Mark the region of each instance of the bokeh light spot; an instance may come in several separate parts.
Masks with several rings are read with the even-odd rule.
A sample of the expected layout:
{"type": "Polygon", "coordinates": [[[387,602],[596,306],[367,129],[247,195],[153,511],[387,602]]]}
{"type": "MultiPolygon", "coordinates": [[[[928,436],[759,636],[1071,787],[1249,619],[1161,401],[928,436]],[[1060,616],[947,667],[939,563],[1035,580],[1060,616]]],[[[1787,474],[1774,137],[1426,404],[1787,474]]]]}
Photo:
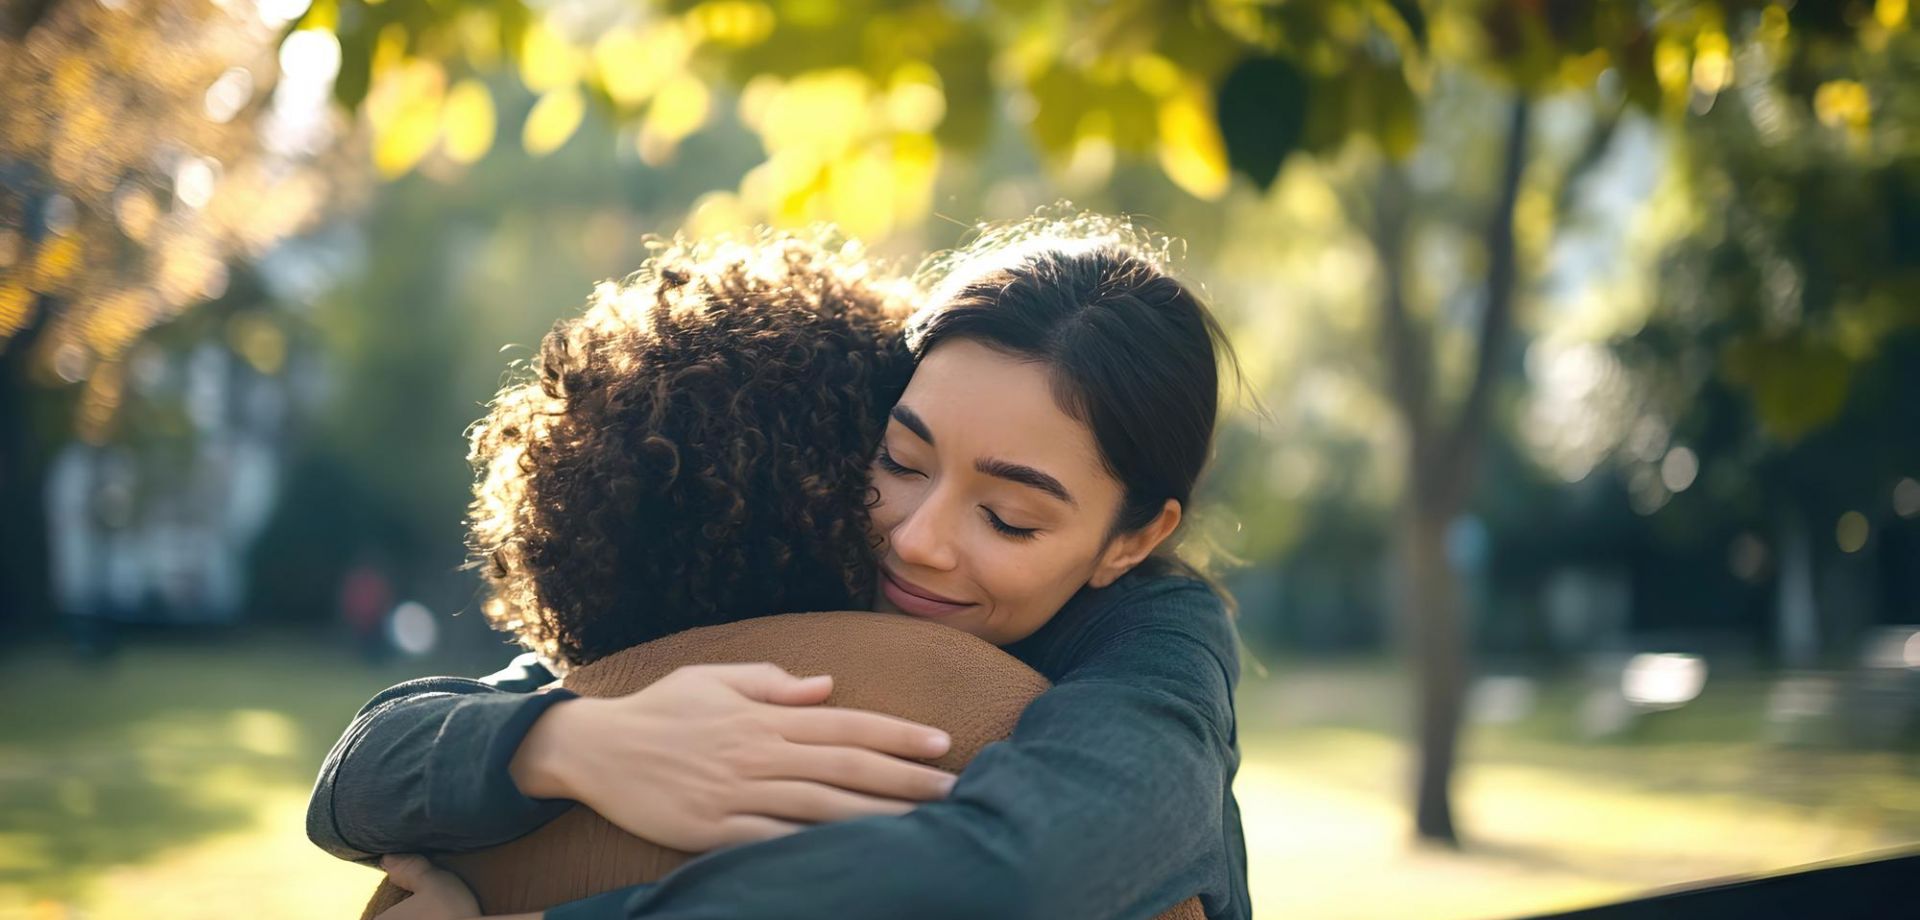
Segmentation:
{"type": "Polygon", "coordinates": [[[1835,537],[1839,548],[1845,553],[1853,553],[1863,549],[1870,535],[1870,526],[1866,516],[1857,511],[1849,511],[1840,516],[1836,524],[1835,537]]]}
{"type": "Polygon", "coordinates": [[[1654,708],[1668,708],[1680,706],[1697,698],[1704,686],[1708,674],[1705,660],[1695,655],[1664,653],[1654,654],[1644,653],[1632,656],[1622,672],[1621,695],[1629,702],[1639,706],[1654,708]]]}
{"type": "Polygon", "coordinates": [[[1668,452],[1662,462],[1660,472],[1662,484],[1670,491],[1677,494],[1686,490],[1693,484],[1699,471],[1699,461],[1695,452],[1685,446],[1675,447],[1668,452]]]}
{"type": "Polygon", "coordinates": [[[1920,482],[1912,478],[1903,478],[1896,485],[1893,491],[1892,503],[1896,514],[1903,518],[1912,518],[1920,514],[1920,482]]]}
{"type": "Polygon", "coordinates": [[[432,611],[418,602],[408,601],[397,606],[390,617],[389,624],[390,636],[395,647],[408,655],[422,655],[432,650],[437,643],[438,626],[432,611]]]}

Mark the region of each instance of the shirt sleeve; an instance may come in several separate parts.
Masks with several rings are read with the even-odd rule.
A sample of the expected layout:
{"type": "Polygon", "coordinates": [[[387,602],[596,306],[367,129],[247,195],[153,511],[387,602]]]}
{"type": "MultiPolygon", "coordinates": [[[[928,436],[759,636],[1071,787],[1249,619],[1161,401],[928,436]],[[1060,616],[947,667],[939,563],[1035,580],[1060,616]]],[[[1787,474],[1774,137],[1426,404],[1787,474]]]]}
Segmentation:
{"type": "Polygon", "coordinates": [[[572,802],[528,798],[514,783],[507,769],[523,738],[548,707],[575,696],[562,689],[538,690],[553,677],[537,660],[522,656],[506,669],[486,678],[431,677],[405,682],[378,694],[359,711],[324,761],[311,797],[307,817],[308,836],[317,846],[341,858],[370,863],[384,853],[466,851],[498,844],[528,833],[563,813],[572,802]]]}
{"type": "Polygon", "coordinates": [[[687,864],[661,882],[562,906],[547,913],[550,920],[759,918],[1036,917],[1152,917],[1197,892],[1213,894],[1209,915],[1244,915],[1235,887],[1224,877],[1222,808],[1236,755],[1231,692],[1237,670],[1230,625],[1210,592],[1177,590],[1127,599],[1069,642],[1075,662],[1024,714],[1009,741],[988,746],[966,769],[949,798],[898,817],[877,817],[820,826],[783,838],[717,851],[687,864]]]}

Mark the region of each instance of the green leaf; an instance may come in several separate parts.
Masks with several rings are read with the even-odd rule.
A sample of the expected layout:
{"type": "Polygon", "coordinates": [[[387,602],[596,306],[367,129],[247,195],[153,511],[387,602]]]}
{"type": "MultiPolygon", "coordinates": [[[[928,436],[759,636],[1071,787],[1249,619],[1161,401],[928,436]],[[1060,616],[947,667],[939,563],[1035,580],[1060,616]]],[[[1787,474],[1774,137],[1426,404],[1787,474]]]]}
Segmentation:
{"type": "Polygon", "coordinates": [[[1276,179],[1284,159],[1301,144],[1306,127],[1309,97],[1307,76],[1291,62],[1280,57],[1254,56],[1242,60],[1226,77],[1215,96],[1218,118],[1231,169],[1248,177],[1262,190],[1269,188],[1276,179]]]}
{"type": "Polygon", "coordinates": [[[1062,157],[1070,154],[1079,136],[1079,126],[1093,95],[1082,75],[1056,62],[1035,76],[1028,87],[1037,105],[1031,129],[1040,149],[1051,156],[1062,157]]]}
{"type": "Polygon", "coordinates": [[[341,65],[334,84],[334,97],[348,110],[357,110],[364,101],[370,89],[372,56],[375,32],[366,30],[338,33],[341,50],[341,65]]]}
{"type": "Polygon", "coordinates": [[[1428,20],[1419,3],[1414,0],[1386,0],[1386,4],[1403,22],[1417,49],[1424,54],[1428,47],[1428,20]]]}
{"type": "Polygon", "coordinates": [[[993,49],[989,39],[977,28],[967,27],[936,49],[930,63],[939,75],[946,102],[946,112],[934,135],[943,147],[965,150],[976,150],[983,146],[990,135],[994,119],[996,94],[990,69],[993,49]]]}
{"type": "Polygon", "coordinates": [[[1746,339],[1729,344],[1724,353],[1724,372],[1727,378],[1747,390],[1763,426],[1777,439],[1790,444],[1837,417],[1846,404],[1853,364],[1834,346],[1797,339],[1746,339]]]}

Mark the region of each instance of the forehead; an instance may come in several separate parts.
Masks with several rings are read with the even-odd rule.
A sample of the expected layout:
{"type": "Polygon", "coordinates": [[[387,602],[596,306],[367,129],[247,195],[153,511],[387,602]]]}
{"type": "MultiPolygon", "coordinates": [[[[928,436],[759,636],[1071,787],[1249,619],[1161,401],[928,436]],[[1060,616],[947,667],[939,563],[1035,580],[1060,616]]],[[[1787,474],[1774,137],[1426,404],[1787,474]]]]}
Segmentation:
{"type": "Polygon", "coordinates": [[[1067,414],[1055,399],[1050,371],[1041,364],[1013,357],[974,342],[963,340],[945,343],[930,351],[920,362],[900,402],[925,420],[941,453],[973,459],[990,458],[1033,466],[1062,480],[1077,495],[1099,491],[1100,485],[1118,491],[1100,459],[1097,445],[1087,425],[1067,414]]]}

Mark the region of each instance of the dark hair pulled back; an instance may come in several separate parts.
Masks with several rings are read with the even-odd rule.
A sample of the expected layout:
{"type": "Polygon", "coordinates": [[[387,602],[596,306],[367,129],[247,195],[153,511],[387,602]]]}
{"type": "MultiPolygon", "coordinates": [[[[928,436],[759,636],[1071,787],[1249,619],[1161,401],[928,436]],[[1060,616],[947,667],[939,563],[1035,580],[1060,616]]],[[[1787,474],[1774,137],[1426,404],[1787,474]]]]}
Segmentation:
{"type": "Polygon", "coordinates": [[[1166,272],[1167,246],[1119,219],[1088,214],[1045,216],[986,231],[970,245],[932,261],[922,277],[933,293],[928,307],[909,323],[909,344],[918,360],[945,342],[968,340],[1049,368],[1054,397],[1064,412],[1089,426],[1107,470],[1125,491],[1112,533],[1135,532],[1153,521],[1169,498],[1188,508],[1196,484],[1209,459],[1220,398],[1219,355],[1232,353],[1220,326],[1195,292],[1166,272]]]}

